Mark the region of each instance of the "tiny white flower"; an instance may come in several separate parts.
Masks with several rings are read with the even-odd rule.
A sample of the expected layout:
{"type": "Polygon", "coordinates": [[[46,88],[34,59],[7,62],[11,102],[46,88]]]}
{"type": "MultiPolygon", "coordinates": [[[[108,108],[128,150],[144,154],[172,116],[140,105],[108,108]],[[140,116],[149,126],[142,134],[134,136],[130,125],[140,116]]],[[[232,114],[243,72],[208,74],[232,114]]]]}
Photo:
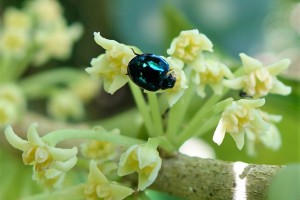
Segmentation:
{"type": "Polygon", "coordinates": [[[256,127],[258,131],[265,132],[269,131],[269,125],[263,119],[259,112],[254,108],[260,107],[265,104],[265,99],[261,99],[251,100],[242,99],[237,101],[233,101],[231,104],[226,107],[222,114],[222,116],[218,124],[213,136],[213,141],[219,145],[221,144],[225,136],[225,133],[228,132],[232,136],[236,143],[238,149],[242,149],[244,142],[244,135],[247,128],[252,127],[256,127]]]}
{"type": "Polygon", "coordinates": [[[89,76],[85,74],[85,76],[80,77],[79,80],[74,81],[70,86],[71,87],[71,91],[79,97],[81,101],[85,102],[86,103],[92,100],[95,96],[99,94],[100,90],[101,83],[97,80],[96,80],[89,78],[89,76]]]}
{"type": "Polygon", "coordinates": [[[62,8],[58,1],[52,0],[34,0],[27,3],[25,9],[35,17],[37,21],[40,25],[47,26],[50,24],[55,23],[55,21],[60,20],[62,16],[62,8]]]}
{"type": "Polygon", "coordinates": [[[34,173],[33,178],[38,181],[47,185],[44,186],[51,187],[60,187],[63,178],[65,173],[75,166],[77,159],[76,155],[78,151],[76,146],[71,149],[65,149],[53,147],[48,145],[39,135],[36,129],[37,127],[37,123],[32,123],[28,129],[27,136],[27,140],[20,138],[13,130],[10,126],[5,129],[5,134],[6,138],[11,145],[19,150],[23,151],[22,157],[24,164],[29,165],[33,165],[34,173]]]}
{"type": "Polygon", "coordinates": [[[3,84],[1,85],[0,86],[0,99],[4,99],[14,104],[19,110],[20,111],[24,111],[24,110],[26,106],[26,100],[24,95],[19,86],[18,86],[14,84],[3,84]]]}
{"type": "Polygon", "coordinates": [[[114,183],[110,183],[105,176],[99,169],[97,165],[96,161],[92,160],[90,163],[90,169],[88,177],[88,181],[85,186],[84,193],[86,199],[91,200],[96,200],[100,199],[107,200],[121,200],[125,198],[133,193],[133,189],[114,183]]]}
{"type": "Polygon", "coordinates": [[[86,68],[86,71],[93,77],[97,79],[103,79],[104,83],[104,88],[108,93],[113,94],[117,90],[126,84],[129,80],[127,73],[127,66],[130,61],[135,55],[131,47],[125,45],[117,42],[113,40],[109,40],[102,37],[99,32],[94,34],[94,38],[97,44],[101,46],[106,49],[106,53],[101,55],[96,58],[92,59],[91,63],[91,67],[86,68]]]}
{"type": "Polygon", "coordinates": [[[69,91],[63,91],[55,94],[51,97],[47,105],[47,109],[49,114],[56,119],[60,120],[77,119],[81,119],[84,115],[85,113],[83,104],[80,99],[76,95],[69,91]]]}
{"type": "Polygon", "coordinates": [[[212,48],[213,46],[211,42],[205,35],[200,33],[197,29],[192,30],[182,31],[181,31],[178,37],[174,38],[169,49],[168,48],[167,53],[171,56],[181,60],[186,63],[192,62],[193,61],[197,58],[202,51],[213,51],[212,48]]]}
{"type": "Polygon", "coordinates": [[[164,92],[167,96],[167,99],[170,106],[171,107],[178,101],[183,94],[186,88],[187,89],[188,88],[188,84],[186,76],[183,70],[182,71],[183,65],[183,63],[179,60],[169,57],[165,59],[169,64],[170,68],[170,72],[168,73],[174,73],[172,74],[176,77],[176,81],[174,87],[167,90],[164,90],[164,92]]]}
{"type": "Polygon", "coordinates": [[[81,149],[82,155],[86,157],[91,159],[104,160],[110,160],[115,157],[115,156],[117,152],[117,147],[113,143],[104,141],[91,140],[81,145],[81,149]]]}
{"type": "Polygon", "coordinates": [[[67,26],[66,22],[64,20],[56,22],[55,26],[51,27],[52,28],[38,29],[34,38],[39,49],[36,54],[33,61],[35,65],[39,66],[47,62],[50,58],[54,58],[62,60],[68,58],[71,54],[72,48],[75,41],[77,41],[82,33],[82,27],[78,24],[74,24],[69,27],[67,26]]]}
{"type": "Polygon", "coordinates": [[[272,149],[273,150],[277,150],[281,145],[281,138],[280,133],[278,129],[275,125],[274,123],[281,121],[282,117],[278,115],[271,115],[267,113],[260,110],[259,110],[261,117],[262,115],[263,120],[269,124],[270,128],[268,131],[262,131],[255,126],[250,126],[250,127],[246,129],[247,145],[247,153],[252,156],[256,155],[255,144],[259,142],[263,144],[268,148],[272,149]]]}
{"type": "Polygon", "coordinates": [[[15,8],[6,8],[3,15],[3,24],[5,29],[12,29],[14,30],[28,32],[32,25],[32,21],[31,16],[27,15],[29,14],[21,10],[19,10],[15,8]]]}
{"type": "Polygon", "coordinates": [[[0,50],[1,54],[10,57],[21,58],[25,55],[27,50],[28,50],[30,40],[29,39],[29,35],[25,33],[22,31],[11,29],[4,29],[0,36],[0,50]]]}
{"type": "Polygon", "coordinates": [[[192,66],[194,73],[192,78],[193,82],[197,85],[197,94],[202,97],[206,97],[205,88],[206,86],[210,86],[214,92],[214,93],[218,95],[222,94],[223,90],[223,82],[224,78],[228,78],[231,79],[234,77],[229,68],[225,65],[224,64],[214,60],[205,60],[201,58],[193,62],[192,66]]]}
{"type": "Polygon", "coordinates": [[[7,126],[5,125],[13,124],[17,119],[19,115],[18,110],[16,105],[9,101],[4,99],[0,99],[0,127],[7,126]]]}
{"type": "Polygon", "coordinates": [[[241,53],[240,56],[242,60],[243,65],[245,74],[240,77],[230,80],[224,80],[223,84],[228,87],[234,89],[241,89],[249,95],[255,97],[253,98],[258,98],[266,95],[270,93],[285,95],[291,94],[291,87],[285,85],[277,79],[277,75],[283,71],[287,69],[290,64],[290,60],[288,59],[281,60],[273,64],[267,66],[263,66],[263,64],[259,61],[246,55],[246,54],[241,53]]]}
{"type": "Polygon", "coordinates": [[[144,190],[154,182],[156,178],[161,167],[162,161],[157,150],[157,145],[153,145],[152,143],[148,142],[141,145],[134,145],[127,149],[127,151],[121,156],[119,164],[118,175],[122,176],[133,173],[133,172],[137,172],[139,176],[138,183],[138,190],[144,190]]]}

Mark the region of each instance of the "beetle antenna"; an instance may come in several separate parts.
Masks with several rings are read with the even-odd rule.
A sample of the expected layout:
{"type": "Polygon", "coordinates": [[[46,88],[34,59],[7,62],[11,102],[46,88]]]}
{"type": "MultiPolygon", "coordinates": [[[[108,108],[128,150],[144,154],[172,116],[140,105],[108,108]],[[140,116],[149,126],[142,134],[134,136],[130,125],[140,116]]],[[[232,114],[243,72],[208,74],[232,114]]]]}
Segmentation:
{"type": "Polygon", "coordinates": [[[132,47],[131,49],[136,56],[141,55],[137,53],[136,53],[132,47]]]}

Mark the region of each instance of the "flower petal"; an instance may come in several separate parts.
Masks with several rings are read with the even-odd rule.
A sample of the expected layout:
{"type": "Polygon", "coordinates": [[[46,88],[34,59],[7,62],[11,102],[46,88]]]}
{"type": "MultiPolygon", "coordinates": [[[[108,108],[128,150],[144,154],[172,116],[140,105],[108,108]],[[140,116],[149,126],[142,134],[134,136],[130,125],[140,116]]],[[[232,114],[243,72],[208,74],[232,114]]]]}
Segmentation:
{"type": "Polygon", "coordinates": [[[229,80],[223,80],[223,85],[225,85],[225,86],[236,90],[239,89],[240,89],[244,87],[243,83],[243,79],[245,78],[241,77],[238,77],[240,78],[237,78],[229,80]]]}
{"type": "Polygon", "coordinates": [[[237,148],[240,150],[243,148],[244,144],[244,134],[243,132],[239,132],[237,133],[230,133],[236,143],[237,148]]]}
{"type": "Polygon", "coordinates": [[[278,80],[275,80],[274,83],[273,88],[269,91],[272,93],[274,93],[284,95],[289,95],[291,92],[292,88],[289,86],[284,85],[283,83],[278,80]]]}
{"type": "Polygon", "coordinates": [[[77,161],[77,157],[75,156],[70,159],[66,161],[56,161],[54,164],[56,169],[60,171],[66,172],[68,171],[76,165],[77,161]]]}
{"type": "Polygon", "coordinates": [[[36,123],[32,123],[28,129],[27,135],[28,141],[28,142],[32,142],[40,146],[44,146],[46,145],[42,140],[37,131],[38,124],[36,123]]]}
{"type": "Polygon", "coordinates": [[[240,55],[244,68],[246,74],[250,73],[262,67],[262,63],[259,61],[243,53],[238,54],[240,55]]]}
{"type": "Polygon", "coordinates": [[[8,139],[9,145],[10,143],[13,147],[23,151],[25,151],[29,146],[28,142],[25,140],[24,140],[17,135],[13,130],[11,126],[8,126],[5,130],[5,134],[7,141],[8,139]]]}
{"type": "Polygon", "coordinates": [[[110,184],[111,190],[113,197],[114,200],[122,200],[126,198],[126,197],[130,195],[135,191],[131,189],[131,188],[115,184],[110,184]]]}
{"type": "Polygon", "coordinates": [[[73,147],[72,149],[64,149],[60,148],[50,147],[49,150],[50,154],[52,155],[55,160],[60,161],[65,161],[71,159],[73,157],[75,157],[78,152],[78,151],[77,147],[73,147]]]}
{"type": "Polygon", "coordinates": [[[114,46],[119,44],[119,43],[113,40],[111,40],[104,38],[100,35],[100,32],[94,32],[94,39],[96,43],[105,49],[110,49],[114,46]]]}
{"type": "Polygon", "coordinates": [[[90,169],[88,177],[88,180],[92,182],[94,181],[99,184],[99,183],[104,184],[102,183],[107,184],[108,184],[108,180],[107,179],[104,175],[99,169],[97,166],[97,162],[95,160],[91,160],[89,168],[90,169]]]}
{"type": "Polygon", "coordinates": [[[222,142],[225,136],[226,128],[223,122],[223,118],[221,118],[214,133],[213,137],[213,141],[219,145],[221,145],[222,142]]]}
{"type": "Polygon", "coordinates": [[[291,63],[290,59],[284,59],[282,60],[281,60],[266,67],[271,75],[274,76],[278,75],[279,74],[283,71],[287,69],[291,63]]]}

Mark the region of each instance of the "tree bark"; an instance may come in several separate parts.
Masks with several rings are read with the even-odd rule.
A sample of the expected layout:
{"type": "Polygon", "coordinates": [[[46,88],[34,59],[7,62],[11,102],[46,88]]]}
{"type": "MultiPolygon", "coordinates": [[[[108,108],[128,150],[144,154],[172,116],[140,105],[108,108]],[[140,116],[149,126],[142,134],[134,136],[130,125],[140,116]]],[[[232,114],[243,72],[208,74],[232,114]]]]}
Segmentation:
{"type": "Polygon", "coordinates": [[[162,167],[157,178],[152,186],[153,189],[166,192],[170,194],[192,200],[225,200],[230,199],[241,200],[245,199],[250,200],[255,200],[266,199],[269,185],[272,178],[282,166],[248,164],[240,162],[228,162],[210,159],[203,159],[194,157],[190,157],[179,154],[173,157],[164,159],[163,162],[162,167]]]}

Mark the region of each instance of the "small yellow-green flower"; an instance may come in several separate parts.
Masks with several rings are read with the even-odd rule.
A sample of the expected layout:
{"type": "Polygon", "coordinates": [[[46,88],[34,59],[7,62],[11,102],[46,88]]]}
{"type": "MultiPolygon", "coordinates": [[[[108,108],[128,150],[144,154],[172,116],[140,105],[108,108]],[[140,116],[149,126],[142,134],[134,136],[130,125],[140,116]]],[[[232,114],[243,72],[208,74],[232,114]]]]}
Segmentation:
{"type": "Polygon", "coordinates": [[[213,51],[212,48],[213,46],[211,42],[205,35],[200,33],[197,29],[192,30],[182,31],[181,31],[179,36],[173,39],[173,40],[170,47],[167,51],[167,53],[171,56],[181,60],[186,63],[189,63],[193,61],[200,55],[202,51],[213,51]]]}
{"type": "Polygon", "coordinates": [[[5,9],[5,11],[3,15],[3,24],[5,29],[12,29],[14,30],[28,32],[32,25],[32,20],[30,16],[26,12],[19,10],[15,8],[7,8],[9,9],[5,9]]]}
{"type": "Polygon", "coordinates": [[[90,163],[90,171],[88,177],[88,182],[86,183],[84,191],[85,199],[90,200],[100,200],[98,199],[107,200],[121,200],[125,198],[133,193],[133,189],[114,183],[110,183],[101,171],[98,169],[96,161],[92,160],[90,163]]]}
{"type": "Polygon", "coordinates": [[[85,73],[85,76],[80,77],[79,80],[74,81],[70,86],[71,90],[74,94],[80,98],[80,100],[86,103],[92,100],[95,96],[99,94],[100,90],[100,82],[97,80],[92,79],[87,75],[85,73]]]}
{"type": "Polygon", "coordinates": [[[9,101],[4,99],[0,99],[0,127],[6,126],[6,125],[14,123],[17,119],[19,115],[18,114],[18,110],[16,106],[16,105],[9,101]]]}
{"type": "Polygon", "coordinates": [[[173,106],[180,98],[183,94],[186,88],[187,89],[188,88],[188,84],[186,76],[183,70],[182,71],[183,65],[183,63],[179,60],[170,58],[169,56],[166,60],[169,64],[170,68],[170,73],[173,73],[176,78],[176,81],[174,87],[170,89],[163,91],[166,93],[168,102],[170,106],[173,106]]]}
{"type": "Polygon", "coordinates": [[[24,111],[24,110],[26,106],[26,100],[24,95],[20,88],[17,85],[13,84],[2,84],[0,87],[0,99],[4,99],[14,104],[19,110],[20,111],[24,111]]]}
{"type": "Polygon", "coordinates": [[[214,60],[205,60],[201,58],[192,63],[192,67],[194,71],[193,78],[192,76],[193,81],[197,86],[197,92],[199,96],[204,97],[206,96],[205,91],[205,86],[209,86],[213,89],[214,93],[218,95],[222,94],[223,90],[223,82],[222,82],[224,78],[230,78],[230,79],[234,77],[229,68],[225,65],[224,64],[214,60]]]}
{"type": "Polygon", "coordinates": [[[251,127],[256,127],[257,130],[261,132],[265,132],[269,131],[269,125],[263,119],[259,111],[254,108],[260,107],[265,104],[265,99],[261,99],[251,100],[242,99],[238,101],[234,101],[226,107],[222,114],[222,116],[218,124],[213,136],[213,141],[219,145],[221,144],[225,136],[225,133],[228,132],[232,136],[236,143],[238,149],[242,149],[244,142],[244,135],[246,130],[251,127]]]}
{"type": "Polygon", "coordinates": [[[33,61],[35,65],[41,65],[48,61],[51,58],[62,59],[60,60],[66,59],[70,56],[74,42],[78,40],[82,33],[82,28],[80,24],[74,24],[68,27],[65,21],[61,20],[62,21],[57,21],[55,25],[51,26],[51,28],[46,28],[38,29],[36,33],[34,38],[37,46],[38,44],[39,50],[36,54],[33,61]]]}
{"type": "Polygon", "coordinates": [[[144,190],[154,182],[156,178],[161,167],[162,161],[157,150],[157,146],[148,141],[147,143],[140,145],[134,145],[127,149],[127,151],[121,156],[119,164],[118,175],[122,176],[133,173],[133,172],[137,172],[139,176],[138,181],[138,190],[144,190]]]}
{"type": "Polygon", "coordinates": [[[4,29],[0,36],[0,50],[1,54],[6,56],[20,58],[24,56],[29,46],[29,36],[22,31],[18,31],[13,29],[4,29]]]}
{"type": "Polygon", "coordinates": [[[73,168],[77,161],[76,155],[78,151],[76,146],[71,149],[65,149],[53,147],[48,145],[39,135],[36,129],[37,127],[37,123],[32,123],[28,129],[27,136],[27,141],[22,139],[18,135],[14,133],[12,127],[8,126],[5,130],[5,135],[9,143],[14,147],[24,152],[23,153],[22,156],[24,164],[29,165],[33,165],[34,174],[33,178],[38,181],[45,184],[45,186],[50,187],[60,187],[63,179],[66,172],[73,168]]]}
{"type": "Polygon", "coordinates": [[[92,159],[107,160],[111,160],[116,154],[117,148],[116,150],[116,145],[112,144],[114,143],[103,141],[91,140],[81,145],[81,149],[82,155],[88,158],[92,159]]]}
{"type": "Polygon", "coordinates": [[[92,59],[91,63],[91,67],[86,68],[86,71],[93,77],[97,79],[103,79],[104,83],[104,88],[108,93],[113,94],[117,90],[127,83],[129,79],[127,75],[127,66],[131,59],[135,56],[131,47],[119,43],[113,40],[109,40],[102,37],[99,32],[94,34],[94,38],[96,43],[103,47],[106,51],[106,53],[101,55],[96,58],[92,59]]]}
{"type": "Polygon", "coordinates": [[[12,124],[16,122],[23,115],[26,108],[26,100],[22,92],[19,87],[14,84],[2,84],[0,87],[0,127],[10,124],[12,124]]]}
{"type": "Polygon", "coordinates": [[[282,117],[279,115],[272,115],[267,113],[260,110],[258,110],[264,121],[268,123],[270,127],[271,128],[267,131],[261,131],[260,129],[255,126],[250,126],[250,127],[246,129],[246,135],[247,141],[246,145],[247,149],[247,153],[252,156],[256,155],[255,145],[258,143],[262,143],[263,144],[268,148],[272,149],[273,150],[277,150],[281,145],[281,138],[280,133],[278,129],[275,125],[274,123],[281,121],[282,117]]]}
{"type": "Polygon", "coordinates": [[[58,1],[54,0],[31,0],[33,1],[29,1],[26,5],[26,11],[27,11],[33,15],[36,19],[39,25],[48,26],[53,23],[61,19],[62,15],[62,8],[58,1]]]}
{"type": "Polygon", "coordinates": [[[285,95],[289,95],[291,91],[291,87],[285,85],[278,80],[276,76],[280,74],[280,73],[288,68],[290,64],[290,59],[285,59],[281,60],[273,64],[267,66],[263,66],[263,64],[259,61],[246,55],[246,54],[241,53],[240,56],[241,57],[244,69],[244,75],[231,80],[224,80],[223,84],[228,87],[234,89],[241,89],[249,95],[255,97],[253,98],[258,98],[264,96],[270,93],[285,95]]]}
{"type": "Polygon", "coordinates": [[[69,91],[63,91],[55,94],[51,97],[48,103],[47,108],[49,114],[56,119],[66,121],[64,120],[73,119],[80,119],[84,116],[85,112],[84,109],[83,104],[80,99],[76,95],[69,91]]]}

